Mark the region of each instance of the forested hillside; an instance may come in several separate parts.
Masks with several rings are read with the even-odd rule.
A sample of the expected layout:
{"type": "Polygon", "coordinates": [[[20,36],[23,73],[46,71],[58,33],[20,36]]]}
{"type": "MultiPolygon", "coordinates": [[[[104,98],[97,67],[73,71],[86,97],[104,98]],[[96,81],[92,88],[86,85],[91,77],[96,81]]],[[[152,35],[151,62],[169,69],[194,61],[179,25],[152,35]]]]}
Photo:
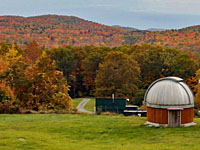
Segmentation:
{"type": "Polygon", "coordinates": [[[107,26],[95,23],[81,19],[76,17],[69,16],[45,15],[44,16],[30,17],[27,18],[14,16],[4,16],[0,17],[0,41],[10,42],[11,43],[13,42],[23,48],[27,43],[33,40],[37,40],[41,45],[50,48],[57,46],[64,46],[68,45],[75,46],[91,45],[100,46],[120,46],[124,41],[124,36],[128,31],[119,28],[107,26]]]}
{"type": "MultiPolygon", "coordinates": [[[[184,51],[184,50],[192,52],[200,52],[200,26],[192,26],[194,27],[189,27],[177,30],[173,30],[159,31],[150,32],[146,31],[144,34],[144,32],[137,37],[133,43],[136,44],[146,43],[147,44],[163,46],[169,48],[176,48],[176,49],[184,51]]],[[[134,37],[135,37],[135,35],[131,36],[134,37]]]]}
{"type": "Polygon", "coordinates": [[[137,44],[139,45],[144,43],[158,46],[162,46],[168,48],[175,48],[182,51],[199,52],[200,50],[200,26],[187,27],[183,29],[177,30],[155,31],[139,30],[133,28],[129,28],[117,26],[116,27],[103,25],[71,16],[46,15],[42,16],[31,17],[5,16],[0,16],[0,41],[2,41],[16,44],[23,49],[30,41],[36,40],[39,44],[41,46],[48,48],[53,48],[53,47],[70,45],[73,46],[83,46],[87,45],[115,47],[116,46],[137,44]]]}

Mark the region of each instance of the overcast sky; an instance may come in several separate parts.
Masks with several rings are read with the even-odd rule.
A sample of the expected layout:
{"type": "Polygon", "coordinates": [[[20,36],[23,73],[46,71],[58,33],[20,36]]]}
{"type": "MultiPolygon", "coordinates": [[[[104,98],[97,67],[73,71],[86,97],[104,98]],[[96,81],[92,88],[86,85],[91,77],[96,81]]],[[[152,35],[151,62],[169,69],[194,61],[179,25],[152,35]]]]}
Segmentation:
{"type": "Polygon", "coordinates": [[[192,25],[200,24],[200,0],[0,0],[0,15],[9,15],[28,16],[32,16],[48,14],[56,14],[61,15],[76,16],[88,20],[108,25],[115,25],[128,26],[137,28],[141,29],[154,28],[180,28],[192,25]]]}

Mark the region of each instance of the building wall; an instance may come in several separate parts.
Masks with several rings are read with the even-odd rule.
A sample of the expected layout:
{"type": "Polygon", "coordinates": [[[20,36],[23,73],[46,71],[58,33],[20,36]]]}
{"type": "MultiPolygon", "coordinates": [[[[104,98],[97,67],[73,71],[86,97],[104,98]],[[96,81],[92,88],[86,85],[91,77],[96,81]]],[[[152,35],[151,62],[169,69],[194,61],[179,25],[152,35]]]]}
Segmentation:
{"type": "Polygon", "coordinates": [[[186,108],[182,111],[181,112],[181,124],[190,123],[194,121],[194,108],[186,108]]]}
{"type": "Polygon", "coordinates": [[[147,107],[147,121],[155,123],[164,124],[168,124],[168,110],[166,109],[162,109],[147,107]]]}
{"type": "MultiPolygon", "coordinates": [[[[155,108],[147,107],[147,121],[155,123],[164,124],[168,124],[168,110],[166,109],[155,108]]],[[[193,122],[194,118],[194,108],[183,108],[185,109],[181,111],[181,124],[189,123],[193,122]]]]}

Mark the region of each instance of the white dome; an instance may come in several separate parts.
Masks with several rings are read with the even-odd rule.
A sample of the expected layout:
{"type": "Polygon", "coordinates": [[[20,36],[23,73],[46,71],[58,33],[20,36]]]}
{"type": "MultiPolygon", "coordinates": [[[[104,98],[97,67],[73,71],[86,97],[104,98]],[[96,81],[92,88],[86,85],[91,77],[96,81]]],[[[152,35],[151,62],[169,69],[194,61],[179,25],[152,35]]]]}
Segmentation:
{"type": "Polygon", "coordinates": [[[157,80],[150,85],[145,94],[144,101],[145,104],[150,107],[159,108],[187,108],[194,107],[194,98],[193,94],[191,90],[183,81],[183,79],[176,77],[165,77],[167,78],[162,78],[157,80]]]}

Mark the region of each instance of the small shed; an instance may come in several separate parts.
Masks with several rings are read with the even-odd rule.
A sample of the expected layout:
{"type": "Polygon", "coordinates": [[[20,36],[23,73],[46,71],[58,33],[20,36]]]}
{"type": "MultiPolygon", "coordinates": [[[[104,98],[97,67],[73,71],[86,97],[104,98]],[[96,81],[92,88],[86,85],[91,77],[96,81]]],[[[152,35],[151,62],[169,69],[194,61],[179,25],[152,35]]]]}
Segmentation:
{"type": "Polygon", "coordinates": [[[194,114],[194,98],[193,94],[191,90],[187,84],[183,82],[183,79],[176,77],[165,77],[167,78],[162,78],[157,80],[150,85],[145,94],[144,101],[144,102],[147,106],[147,124],[150,124],[156,126],[167,126],[171,127],[184,126],[188,126],[196,124],[193,122],[194,114]]]}

